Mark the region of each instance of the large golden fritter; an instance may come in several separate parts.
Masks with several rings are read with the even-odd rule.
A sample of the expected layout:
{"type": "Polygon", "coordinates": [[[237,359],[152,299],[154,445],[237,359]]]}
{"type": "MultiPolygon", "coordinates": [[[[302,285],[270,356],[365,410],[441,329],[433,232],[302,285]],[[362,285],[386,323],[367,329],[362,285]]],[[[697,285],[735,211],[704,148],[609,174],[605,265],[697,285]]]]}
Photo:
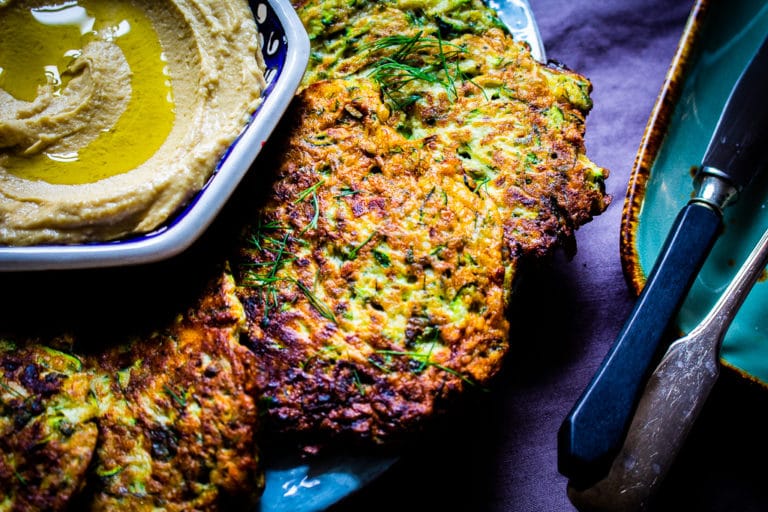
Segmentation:
{"type": "Polygon", "coordinates": [[[251,386],[248,351],[237,341],[245,317],[231,279],[224,274],[193,308],[159,331],[119,344],[106,333],[102,348],[79,352],[76,339],[54,340],[57,350],[34,340],[0,342],[0,510],[164,510],[168,511],[217,510],[233,499],[241,503],[255,502],[264,487],[256,443],[258,419],[251,386]]]}
{"type": "Polygon", "coordinates": [[[494,28],[484,36],[466,35],[450,43],[463,49],[453,57],[462,61],[483,55],[474,65],[472,79],[454,80],[449,88],[428,86],[416,90],[410,82],[397,94],[419,97],[402,110],[395,110],[380,81],[363,78],[323,80],[306,86],[293,105],[286,142],[275,149],[277,175],[272,191],[245,239],[236,277],[248,320],[247,343],[257,360],[254,378],[262,394],[263,411],[271,428],[296,433],[319,432],[382,441],[417,429],[463,388],[485,384],[498,372],[508,348],[509,326],[504,315],[520,258],[545,256],[558,246],[572,247],[574,229],[608,206],[601,184],[606,173],[584,157],[583,122],[588,106],[584,79],[571,73],[541,68],[525,50],[494,28]]]}
{"type": "Polygon", "coordinates": [[[608,174],[584,156],[584,119],[591,106],[589,80],[575,73],[534,62],[527,48],[498,28],[499,22],[480,1],[362,2],[312,0],[295,4],[312,40],[312,55],[303,86],[284,123],[284,140],[271,148],[274,183],[245,236],[233,269],[247,316],[247,336],[241,340],[255,352],[255,379],[268,429],[280,432],[327,435],[381,443],[419,429],[465,389],[485,385],[499,370],[509,346],[509,327],[505,312],[521,260],[544,257],[558,247],[574,250],[574,230],[608,207],[602,181],[608,174]]]}
{"type": "Polygon", "coordinates": [[[291,131],[270,201],[250,232],[236,271],[248,322],[246,344],[253,350],[257,363],[253,376],[262,395],[262,410],[273,428],[300,431],[345,431],[364,438],[384,439],[390,434],[409,430],[431,415],[436,401],[462,389],[466,382],[484,383],[497,369],[506,350],[508,325],[503,313],[510,268],[504,268],[502,216],[494,210],[483,211],[476,186],[467,187],[448,158],[436,163],[421,142],[408,141],[385,123],[389,115],[376,86],[366,81],[335,81],[313,84],[301,95],[293,113],[299,117],[291,131]]]}

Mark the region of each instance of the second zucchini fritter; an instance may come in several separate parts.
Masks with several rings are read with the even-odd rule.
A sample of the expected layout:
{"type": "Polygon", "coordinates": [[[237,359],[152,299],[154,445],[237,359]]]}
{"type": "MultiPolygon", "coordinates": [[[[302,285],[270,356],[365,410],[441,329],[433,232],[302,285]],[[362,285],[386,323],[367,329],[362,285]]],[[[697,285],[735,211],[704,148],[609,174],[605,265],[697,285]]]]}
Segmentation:
{"type": "Polygon", "coordinates": [[[201,301],[165,330],[100,353],[95,364],[101,373],[92,386],[102,410],[98,420],[100,435],[96,453],[95,478],[90,490],[92,494],[91,510],[132,510],[143,507],[168,511],[217,510],[230,498],[253,503],[261,492],[263,484],[256,443],[257,416],[250,381],[246,378],[249,353],[237,342],[243,316],[241,306],[234,296],[231,279],[224,277],[210,288],[201,301]]]}
{"type": "Polygon", "coordinates": [[[18,511],[37,510],[63,510],[70,499],[82,490],[86,482],[86,474],[97,441],[98,431],[95,419],[98,414],[98,408],[90,393],[91,374],[80,359],[66,352],[49,347],[35,344],[28,345],[0,338],[0,510],[18,511]]]}
{"type": "Polygon", "coordinates": [[[320,0],[296,3],[312,40],[312,59],[303,87],[283,124],[284,138],[270,148],[274,158],[264,162],[275,178],[265,202],[258,206],[232,266],[247,316],[247,336],[242,341],[253,351],[256,362],[254,374],[268,430],[298,434],[316,434],[382,443],[418,430],[468,387],[482,386],[498,373],[509,346],[509,327],[505,312],[522,260],[545,257],[559,247],[574,251],[574,230],[608,207],[603,182],[608,173],[587,159],[583,145],[584,121],[591,106],[589,81],[576,73],[535,63],[527,48],[499,29],[492,12],[477,1],[439,2],[337,2],[320,0]]]}

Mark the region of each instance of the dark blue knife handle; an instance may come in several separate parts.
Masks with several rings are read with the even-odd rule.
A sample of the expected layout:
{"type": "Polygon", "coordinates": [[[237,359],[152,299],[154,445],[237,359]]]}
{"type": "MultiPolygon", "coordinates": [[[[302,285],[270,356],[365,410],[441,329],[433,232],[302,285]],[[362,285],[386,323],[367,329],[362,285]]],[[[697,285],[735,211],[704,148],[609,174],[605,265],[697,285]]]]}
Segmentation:
{"type": "Polygon", "coordinates": [[[603,362],[561,426],[558,437],[558,470],[570,479],[574,487],[588,487],[606,475],[613,459],[621,446],[640,394],[660,354],[663,338],[720,232],[722,218],[720,212],[702,203],[692,201],[680,211],[631,313],[603,362]]]}

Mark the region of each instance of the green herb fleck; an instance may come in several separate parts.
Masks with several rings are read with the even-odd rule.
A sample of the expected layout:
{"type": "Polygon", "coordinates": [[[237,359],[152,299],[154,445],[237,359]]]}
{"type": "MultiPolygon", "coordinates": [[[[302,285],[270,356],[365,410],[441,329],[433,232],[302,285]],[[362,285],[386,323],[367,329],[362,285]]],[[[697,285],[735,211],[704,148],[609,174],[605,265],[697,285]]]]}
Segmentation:
{"type": "Polygon", "coordinates": [[[100,467],[96,469],[96,473],[99,477],[106,478],[114,476],[118,474],[124,470],[124,467],[120,466],[117,466],[111,469],[103,469],[100,467]]]}
{"type": "Polygon", "coordinates": [[[457,377],[469,385],[473,386],[477,385],[473,380],[465,376],[453,369],[430,360],[431,355],[431,351],[428,353],[399,351],[393,350],[377,350],[376,353],[392,356],[404,357],[409,358],[422,364],[415,371],[419,373],[429,366],[431,366],[457,377]]]}
{"type": "Polygon", "coordinates": [[[378,250],[373,250],[372,252],[374,257],[379,264],[383,267],[390,267],[391,261],[388,255],[378,250]]]}
{"type": "Polygon", "coordinates": [[[361,249],[370,242],[377,233],[377,231],[373,231],[361,244],[351,250],[347,255],[347,260],[353,260],[357,258],[358,254],[361,249]]]}
{"type": "Polygon", "coordinates": [[[318,312],[323,317],[336,323],[337,321],[334,314],[327,305],[326,305],[305,285],[301,281],[293,280],[299,289],[305,296],[310,303],[318,312]]]}
{"type": "Polygon", "coordinates": [[[308,197],[317,191],[318,187],[320,187],[325,182],[324,178],[318,181],[318,182],[304,190],[298,195],[296,200],[293,201],[294,204],[304,201],[308,197]]]}
{"type": "Polygon", "coordinates": [[[361,192],[350,187],[345,186],[341,188],[339,194],[336,195],[335,198],[340,198],[355,195],[360,193],[361,192]]]}
{"type": "Polygon", "coordinates": [[[14,475],[24,487],[25,486],[27,485],[27,482],[25,478],[20,474],[16,468],[14,468],[13,471],[14,475]]]}
{"type": "Polygon", "coordinates": [[[363,49],[372,52],[391,52],[382,57],[374,64],[369,76],[380,85],[384,93],[397,109],[401,110],[420,99],[419,94],[402,91],[406,85],[417,80],[442,86],[452,100],[457,97],[455,81],[465,79],[458,67],[458,60],[454,70],[448,62],[466,51],[461,46],[445,42],[439,37],[424,36],[422,31],[413,36],[394,35],[381,38],[363,49]]]}
{"type": "Polygon", "coordinates": [[[67,353],[48,347],[43,346],[42,349],[50,355],[54,357],[62,357],[66,359],[70,364],[73,370],[78,372],[82,370],[83,364],[79,358],[72,354],[67,353]]]}
{"type": "Polygon", "coordinates": [[[26,399],[26,397],[21,393],[17,390],[0,381],[0,387],[1,387],[17,397],[17,398],[26,399]]]}
{"type": "Polygon", "coordinates": [[[352,369],[352,372],[354,380],[355,385],[362,396],[365,396],[366,393],[358,373],[356,369],[352,369]]]}
{"type": "Polygon", "coordinates": [[[434,249],[430,252],[431,257],[432,256],[439,256],[439,255],[443,250],[447,248],[447,244],[440,244],[434,249]]]}
{"type": "Polygon", "coordinates": [[[487,184],[491,181],[490,177],[486,176],[476,181],[476,185],[473,191],[473,193],[479,194],[479,191],[481,187],[487,186],[487,184]]]}
{"type": "Polygon", "coordinates": [[[171,388],[167,385],[164,385],[163,388],[166,393],[182,408],[186,407],[187,403],[186,397],[186,393],[178,393],[171,388]]]}

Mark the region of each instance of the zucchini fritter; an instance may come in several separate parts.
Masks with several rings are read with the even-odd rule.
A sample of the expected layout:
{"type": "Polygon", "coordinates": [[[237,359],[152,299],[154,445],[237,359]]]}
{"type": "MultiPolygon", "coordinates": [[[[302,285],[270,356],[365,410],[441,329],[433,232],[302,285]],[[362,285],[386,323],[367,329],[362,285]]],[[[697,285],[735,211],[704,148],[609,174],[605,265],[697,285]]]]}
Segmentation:
{"type": "Polygon", "coordinates": [[[246,378],[248,354],[237,338],[243,317],[241,306],[232,293],[232,281],[224,277],[202,300],[200,305],[183,316],[167,330],[99,354],[96,366],[104,372],[94,384],[94,390],[102,409],[99,419],[100,438],[95,457],[92,510],[159,509],[169,511],[216,510],[228,499],[255,501],[263,487],[256,444],[256,407],[246,378]]]}
{"type": "MultiPolygon", "coordinates": [[[[56,350],[36,340],[23,342],[0,341],[0,510],[152,510],[183,511],[217,510],[228,502],[255,503],[264,486],[256,442],[258,422],[249,369],[250,354],[237,340],[245,317],[230,277],[223,273],[198,302],[170,325],[156,332],[121,343],[107,339],[93,350],[56,350]]],[[[69,338],[67,344],[77,347],[77,339],[69,338]]]]}
{"type": "Polygon", "coordinates": [[[0,511],[62,510],[70,499],[81,490],[97,439],[98,431],[95,420],[99,409],[89,392],[91,377],[80,359],[66,352],[35,344],[25,345],[1,338],[0,343],[0,511]]]}
{"type": "Polygon", "coordinates": [[[325,435],[381,443],[417,431],[469,386],[482,386],[498,373],[509,346],[509,326],[505,314],[517,271],[523,260],[548,256],[557,246],[574,251],[574,230],[608,207],[602,180],[609,174],[586,159],[583,142],[585,116],[591,107],[589,81],[578,74],[535,63],[527,48],[496,27],[491,16],[475,2],[343,2],[344,10],[335,13],[330,2],[306,2],[299,9],[313,41],[313,60],[304,85],[285,121],[286,139],[272,149],[276,173],[270,193],[247,231],[233,268],[247,316],[247,343],[257,360],[253,376],[262,396],[262,410],[270,431],[325,435]]]}
{"type": "Polygon", "coordinates": [[[465,185],[448,161],[436,162],[428,158],[421,142],[410,142],[385,123],[388,115],[376,86],[368,81],[338,81],[315,83],[300,96],[295,113],[302,117],[292,132],[271,198],[251,232],[238,265],[240,292],[248,320],[247,343],[258,361],[253,376],[262,395],[262,409],[274,428],[302,431],[314,430],[349,431],[355,435],[383,440],[389,433],[407,431],[432,414],[436,401],[460,390],[466,382],[484,382],[495,372],[507,347],[507,322],[503,314],[510,269],[503,259],[503,223],[498,211],[477,208],[482,202],[473,189],[465,185]]]}

